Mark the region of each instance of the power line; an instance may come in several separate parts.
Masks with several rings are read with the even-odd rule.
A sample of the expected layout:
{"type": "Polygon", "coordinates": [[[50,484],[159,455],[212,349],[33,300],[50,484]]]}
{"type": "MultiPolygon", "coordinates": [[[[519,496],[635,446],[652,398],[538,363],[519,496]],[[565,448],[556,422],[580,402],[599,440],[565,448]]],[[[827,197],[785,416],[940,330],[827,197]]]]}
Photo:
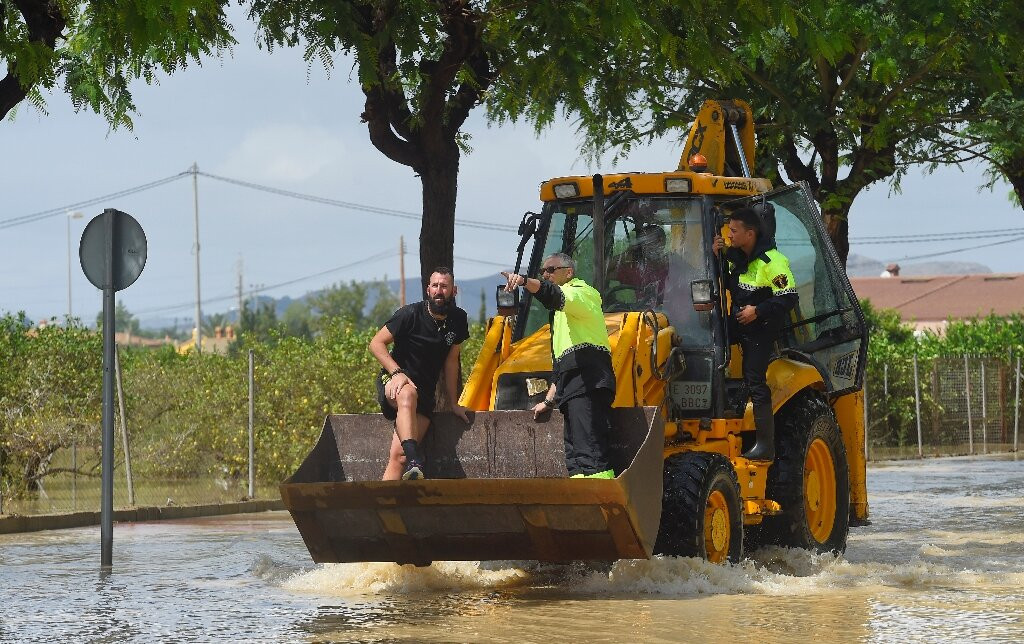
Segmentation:
{"type": "Polygon", "coordinates": [[[1011,229],[1003,229],[996,231],[991,229],[967,231],[934,233],[919,233],[899,235],[874,235],[850,237],[851,243],[856,242],[867,243],[872,240],[887,241],[903,239],[928,239],[944,240],[952,237],[984,235],[990,236],[1010,234],[1024,234],[1024,228],[1015,228],[1011,229]]]}
{"type": "MultiPolygon", "coordinates": [[[[219,181],[282,196],[353,210],[368,212],[415,221],[422,221],[422,215],[418,213],[338,200],[287,190],[199,171],[195,174],[219,181]]],[[[68,211],[95,205],[113,199],[127,196],[155,188],[193,174],[190,169],[158,180],[112,193],[49,209],[0,221],[0,229],[37,222],[49,218],[64,215],[68,211]]],[[[454,221],[456,226],[503,232],[516,232],[518,227],[513,225],[458,218],[454,221]]]]}
{"type": "MultiPolygon", "coordinates": [[[[249,290],[253,294],[260,293],[315,278],[370,262],[388,258],[398,255],[397,251],[391,250],[386,250],[350,263],[292,279],[271,285],[265,285],[249,290]]],[[[194,300],[184,303],[175,305],[156,307],[137,311],[135,315],[158,313],[193,307],[195,304],[194,300]]],[[[237,292],[231,294],[202,300],[203,305],[237,299],[237,292]]]]}
{"type": "MultiPolygon", "coordinates": [[[[216,175],[200,171],[199,175],[219,181],[273,194],[347,209],[380,214],[410,220],[421,221],[422,217],[420,213],[411,212],[344,201],[282,189],[246,181],[216,175]]],[[[518,230],[518,226],[465,219],[456,219],[455,225],[465,227],[504,232],[514,232],[518,230]]]]}
{"type": "Polygon", "coordinates": [[[913,236],[897,237],[892,238],[866,241],[859,238],[851,238],[849,243],[859,245],[884,245],[918,243],[931,243],[995,238],[1000,237],[1004,238],[1008,235],[1015,235],[1024,234],[1024,228],[995,231],[979,232],[971,234],[950,234],[940,237],[921,238],[913,236]]]}
{"type": "Polygon", "coordinates": [[[0,229],[3,229],[35,222],[52,217],[65,215],[69,211],[96,205],[108,200],[131,195],[158,187],[177,180],[192,173],[186,171],[161,179],[127,189],[59,207],[7,219],[0,221],[0,229]]]}
{"type": "Polygon", "coordinates": [[[1013,243],[1024,240],[1024,235],[1022,235],[1011,239],[990,243],[945,251],[914,256],[907,256],[894,261],[904,261],[921,259],[942,256],[977,249],[988,247],[1013,243]]]}

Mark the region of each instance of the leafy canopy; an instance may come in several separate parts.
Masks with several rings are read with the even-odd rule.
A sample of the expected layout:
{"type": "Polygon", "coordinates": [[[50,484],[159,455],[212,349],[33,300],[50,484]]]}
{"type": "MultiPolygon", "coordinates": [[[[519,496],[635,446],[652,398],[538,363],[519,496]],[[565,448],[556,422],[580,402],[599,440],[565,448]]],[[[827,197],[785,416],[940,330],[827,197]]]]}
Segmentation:
{"type": "Polygon", "coordinates": [[[131,115],[136,110],[129,87],[132,81],[141,79],[148,83],[157,82],[159,73],[170,74],[190,64],[201,64],[202,57],[222,52],[235,42],[225,15],[226,0],[21,0],[0,3],[0,59],[7,64],[7,75],[0,80],[0,118],[7,114],[26,98],[38,109],[45,111],[43,93],[61,86],[77,109],[90,109],[104,116],[112,127],[132,127],[131,115]]]}

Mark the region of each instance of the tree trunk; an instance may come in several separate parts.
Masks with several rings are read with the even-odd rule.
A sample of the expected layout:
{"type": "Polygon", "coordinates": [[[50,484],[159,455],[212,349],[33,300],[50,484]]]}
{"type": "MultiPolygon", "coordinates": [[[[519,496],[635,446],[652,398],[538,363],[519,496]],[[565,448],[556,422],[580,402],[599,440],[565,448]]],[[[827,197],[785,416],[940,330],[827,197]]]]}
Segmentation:
{"type": "Polygon", "coordinates": [[[423,211],[419,243],[421,295],[425,293],[426,286],[433,269],[439,266],[453,267],[454,228],[459,164],[459,149],[452,140],[443,144],[441,150],[423,155],[429,160],[425,167],[418,169],[421,178],[423,211]]]}
{"type": "Polygon", "coordinates": [[[827,231],[841,263],[845,269],[847,262],[850,248],[849,241],[848,207],[836,209],[828,209],[823,212],[823,217],[827,231]]]}
{"type": "Polygon", "coordinates": [[[1013,190],[1022,209],[1024,206],[1024,154],[1019,155],[1015,155],[1006,163],[1002,165],[1003,175],[1011,185],[1013,190]]]}

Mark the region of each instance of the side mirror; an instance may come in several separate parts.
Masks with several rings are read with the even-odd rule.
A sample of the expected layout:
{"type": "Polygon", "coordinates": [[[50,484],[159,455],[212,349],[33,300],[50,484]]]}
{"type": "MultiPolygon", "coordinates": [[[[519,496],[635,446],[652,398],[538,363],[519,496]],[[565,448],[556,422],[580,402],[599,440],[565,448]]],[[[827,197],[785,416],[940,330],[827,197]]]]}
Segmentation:
{"type": "Polygon", "coordinates": [[[694,308],[697,311],[709,311],[714,308],[713,280],[695,280],[691,282],[691,295],[694,308]]]}
{"type": "Polygon", "coordinates": [[[519,303],[519,290],[518,288],[510,292],[505,291],[505,285],[497,285],[496,292],[497,314],[503,316],[510,316],[516,314],[519,303]]]}

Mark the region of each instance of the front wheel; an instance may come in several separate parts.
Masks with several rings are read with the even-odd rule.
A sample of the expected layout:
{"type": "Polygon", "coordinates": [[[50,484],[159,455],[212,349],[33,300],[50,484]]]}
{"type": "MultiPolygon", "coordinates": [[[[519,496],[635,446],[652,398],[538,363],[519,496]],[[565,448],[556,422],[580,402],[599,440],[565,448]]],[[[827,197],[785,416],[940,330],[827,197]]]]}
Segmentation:
{"type": "Polygon", "coordinates": [[[665,461],[663,499],[661,521],[654,551],[659,554],[700,557],[714,563],[737,562],[742,558],[743,528],[738,481],[733,465],[723,455],[707,452],[687,452],[671,456],[665,461]]]}
{"type": "Polygon", "coordinates": [[[806,392],[793,399],[778,414],[776,432],[776,460],[769,470],[766,488],[767,497],[781,503],[782,514],[765,518],[760,531],[761,542],[812,550],[818,552],[845,552],[849,527],[850,492],[847,458],[840,430],[830,407],[818,392],[806,392]]]}

